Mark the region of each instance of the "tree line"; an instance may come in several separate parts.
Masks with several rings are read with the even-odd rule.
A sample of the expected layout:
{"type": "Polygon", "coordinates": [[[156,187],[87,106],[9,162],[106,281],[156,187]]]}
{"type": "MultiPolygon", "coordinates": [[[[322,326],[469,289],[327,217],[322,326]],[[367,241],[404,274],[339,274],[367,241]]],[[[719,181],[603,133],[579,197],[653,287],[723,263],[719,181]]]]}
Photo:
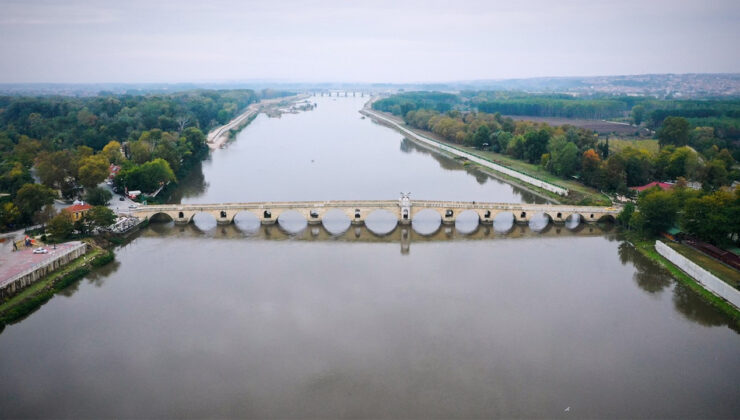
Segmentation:
{"type": "Polygon", "coordinates": [[[687,187],[685,182],[681,181],[668,191],[656,187],[643,192],[639,195],[636,207],[631,203],[626,206],[617,219],[620,224],[635,230],[646,236],[651,236],[665,231],[677,225],[687,234],[718,246],[731,246],[739,241],[740,231],[740,187],[733,190],[721,189],[710,192],[691,189],[687,187]]]}
{"type": "MultiPolygon", "coordinates": [[[[671,181],[682,177],[690,181],[701,182],[704,189],[710,191],[740,179],[740,172],[735,166],[738,149],[735,144],[717,137],[712,127],[693,127],[686,118],[672,116],[664,118],[656,134],[661,147],[658,154],[635,147],[626,147],[617,151],[610,149],[608,140],[601,140],[591,131],[565,125],[557,127],[526,121],[516,121],[498,114],[453,109],[445,112],[427,109],[412,109],[402,115],[405,122],[410,126],[431,132],[450,142],[482,149],[487,149],[538,165],[563,178],[575,178],[588,185],[604,191],[630,194],[629,187],[639,186],[654,181],[671,181]]],[[[410,96],[403,93],[403,99],[388,102],[375,108],[401,112],[392,106],[388,109],[387,104],[408,101],[410,96]]]]}
{"type": "MultiPolygon", "coordinates": [[[[151,192],[183,175],[208,153],[205,134],[213,127],[227,122],[248,105],[260,98],[260,94],[250,90],[236,90],[220,91],[199,90],[166,95],[110,95],[84,98],[64,97],[0,97],[0,219],[0,229],[4,230],[49,221],[53,215],[52,204],[55,198],[85,198],[94,204],[105,205],[111,194],[96,187],[109,176],[111,164],[121,168],[114,181],[117,188],[151,192]]],[[[267,95],[287,95],[269,91],[267,95]]]]}
{"type": "Polygon", "coordinates": [[[435,92],[403,92],[377,101],[373,104],[373,108],[400,116],[404,116],[410,111],[416,111],[424,109],[446,112],[450,110],[467,111],[475,111],[492,114],[549,117],[595,119],[615,119],[654,129],[660,128],[667,117],[682,117],[690,123],[691,128],[702,127],[711,128],[720,148],[727,148],[733,151],[735,160],[740,160],[740,150],[736,154],[732,145],[740,139],[740,100],[727,99],[685,100],[598,94],[587,96],[577,96],[566,94],[542,94],[506,91],[463,91],[458,94],[435,92]]]}

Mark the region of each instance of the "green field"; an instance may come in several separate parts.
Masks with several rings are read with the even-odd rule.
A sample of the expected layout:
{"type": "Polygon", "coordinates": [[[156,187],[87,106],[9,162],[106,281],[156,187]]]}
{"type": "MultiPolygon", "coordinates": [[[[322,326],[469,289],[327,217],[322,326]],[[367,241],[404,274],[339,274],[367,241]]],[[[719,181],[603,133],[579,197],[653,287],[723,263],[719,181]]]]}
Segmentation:
{"type": "MultiPolygon", "coordinates": [[[[637,139],[615,138],[610,138],[609,140],[610,152],[615,153],[619,152],[627,147],[632,147],[638,149],[644,149],[654,155],[657,155],[659,148],[658,140],[654,139],[637,139]]],[[[599,143],[604,143],[606,140],[600,140],[599,143]]]]}

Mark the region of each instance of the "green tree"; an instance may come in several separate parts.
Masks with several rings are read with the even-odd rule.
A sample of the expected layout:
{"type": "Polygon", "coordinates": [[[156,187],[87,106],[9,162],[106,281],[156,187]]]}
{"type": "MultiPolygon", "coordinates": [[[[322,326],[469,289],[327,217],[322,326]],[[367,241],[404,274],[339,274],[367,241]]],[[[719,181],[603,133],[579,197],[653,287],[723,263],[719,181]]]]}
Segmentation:
{"type": "Polygon", "coordinates": [[[596,187],[601,187],[600,183],[601,179],[601,159],[597,152],[593,149],[589,149],[583,153],[581,164],[581,173],[584,183],[596,187]]]}
{"type": "Polygon", "coordinates": [[[124,159],[123,155],[121,152],[121,144],[117,141],[113,140],[107,144],[103,148],[101,152],[108,160],[109,162],[117,165],[121,164],[124,159]]]}
{"type": "Polygon", "coordinates": [[[26,184],[33,184],[33,179],[29,170],[19,162],[2,162],[0,165],[0,191],[11,194],[13,197],[21,187],[26,184]]]}
{"type": "Polygon", "coordinates": [[[545,129],[541,129],[536,131],[533,130],[526,133],[524,137],[524,157],[531,163],[539,163],[541,156],[547,152],[547,147],[550,137],[550,133],[545,129]]]}
{"type": "Polygon", "coordinates": [[[632,107],[631,114],[632,119],[635,125],[640,125],[644,119],[645,113],[645,107],[642,105],[636,105],[632,107]]]}
{"type": "Polygon", "coordinates": [[[690,124],[684,117],[675,117],[671,116],[664,119],[661,127],[656,134],[659,140],[660,146],[669,145],[684,146],[688,143],[689,137],[689,132],[690,124]]]}
{"type": "Polygon", "coordinates": [[[649,182],[653,179],[654,167],[650,153],[645,150],[626,147],[619,154],[623,157],[625,164],[626,182],[627,186],[638,186],[643,185],[649,182]]]}
{"type": "Polygon", "coordinates": [[[666,169],[666,175],[671,179],[676,179],[679,177],[684,177],[691,180],[696,179],[697,171],[699,167],[699,158],[696,152],[692,149],[688,147],[681,147],[676,149],[670,156],[668,161],[668,165],[666,169]]]}
{"type": "Polygon", "coordinates": [[[183,131],[183,136],[190,148],[193,153],[198,154],[208,150],[208,147],[206,143],[206,137],[204,133],[199,129],[195,127],[189,127],[183,131]]]}
{"type": "Polygon", "coordinates": [[[41,143],[37,140],[32,139],[25,135],[21,135],[19,140],[14,149],[13,154],[25,167],[30,167],[35,157],[41,149],[41,143]]]}
{"type": "Polygon", "coordinates": [[[181,155],[176,142],[168,133],[164,133],[163,137],[156,146],[153,155],[154,158],[160,158],[166,160],[174,172],[176,172],[180,166],[181,155]]]}
{"type": "Polygon", "coordinates": [[[31,222],[31,216],[45,205],[53,203],[54,199],[57,195],[55,191],[50,188],[40,184],[26,184],[18,190],[15,198],[14,203],[20,211],[23,217],[27,222],[31,222]]]}
{"type": "Polygon", "coordinates": [[[0,228],[7,229],[15,224],[15,223],[21,216],[21,212],[15,204],[11,202],[7,202],[0,205],[0,228]]]}
{"type": "Polygon", "coordinates": [[[507,153],[507,148],[513,137],[513,135],[509,132],[504,131],[500,130],[496,132],[495,131],[494,136],[499,149],[495,149],[496,152],[507,153]]]}
{"type": "Polygon", "coordinates": [[[36,157],[36,173],[43,184],[52,188],[61,188],[61,186],[67,179],[74,176],[76,172],[73,155],[67,150],[50,153],[43,151],[36,157]]]}
{"type": "Polygon", "coordinates": [[[33,214],[32,219],[33,223],[41,225],[44,225],[50,221],[57,213],[53,205],[52,204],[48,204],[44,206],[44,207],[33,214]]]}
{"type": "Polygon", "coordinates": [[[109,163],[105,156],[98,154],[82,159],[78,174],[78,178],[81,184],[86,188],[92,188],[96,186],[107,178],[109,174],[109,163]]]}
{"type": "Polygon", "coordinates": [[[524,137],[520,135],[515,135],[517,136],[512,137],[507,146],[506,153],[517,159],[521,159],[524,157],[525,147],[525,142],[524,137]]]}
{"type": "Polygon", "coordinates": [[[167,162],[162,159],[154,159],[153,161],[121,171],[115,180],[117,187],[122,189],[126,187],[130,190],[140,190],[149,193],[153,192],[162,185],[167,183],[177,181],[174,173],[167,162]]]}
{"type": "Polygon", "coordinates": [[[97,186],[87,190],[85,196],[85,201],[94,206],[106,206],[110,201],[112,197],[112,193],[106,189],[97,186]]]}
{"type": "Polygon", "coordinates": [[[129,143],[129,150],[131,159],[134,163],[138,164],[142,164],[152,159],[152,146],[149,142],[140,140],[133,142],[129,143]]]}
{"type": "Polygon", "coordinates": [[[609,190],[624,193],[627,191],[626,167],[624,158],[619,153],[611,156],[605,161],[604,170],[604,174],[603,187],[609,190]]]}
{"type": "Polygon", "coordinates": [[[654,188],[640,194],[638,198],[638,206],[640,227],[645,233],[653,235],[665,231],[674,225],[677,219],[678,209],[677,203],[669,191],[665,191],[658,188],[654,188]]]}
{"type": "Polygon", "coordinates": [[[95,206],[87,211],[85,215],[85,219],[88,224],[92,227],[107,227],[115,223],[116,217],[113,211],[108,208],[104,206],[95,206]]]}
{"type": "Polygon", "coordinates": [[[61,242],[70,236],[74,228],[73,220],[70,213],[65,211],[62,211],[49,222],[47,228],[55,242],[61,242]]]}
{"type": "Polygon", "coordinates": [[[556,136],[551,138],[548,147],[550,158],[549,166],[550,166],[552,172],[561,177],[569,177],[577,171],[579,163],[579,158],[578,147],[574,143],[567,141],[565,137],[561,136],[556,136]]]}
{"type": "Polygon", "coordinates": [[[725,191],[719,190],[711,194],[708,194],[700,198],[694,198],[687,201],[681,216],[681,226],[687,232],[698,237],[703,240],[719,245],[723,245],[731,243],[730,234],[738,234],[737,221],[740,209],[736,195],[725,191]]]}
{"type": "Polygon", "coordinates": [[[491,140],[491,132],[488,126],[484,124],[479,127],[475,133],[473,140],[475,148],[482,149],[485,147],[490,146],[491,140]]]}
{"type": "Polygon", "coordinates": [[[701,170],[701,174],[700,179],[702,183],[702,188],[706,191],[711,191],[716,189],[723,185],[728,184],[728,175],[723,161],[716,159],[706,164],[701,170]]]}
{"type": "Polygon", "coordinates": [[[735,164],[735,160],[732,155],[728,149],[725,148],[720,151],[719,152],[715,158],[721,161],[725,164],[725,169],[728,171],[732,170],[732,168],[735,164]]]}
{"type": "Polygon", "coordinates": [[[617,217],[616,220],[619,225],[623,227],[629,227],[633,215],[635,211],[635,206],[632,202],[627,202],[620,213],[617,217]]]}

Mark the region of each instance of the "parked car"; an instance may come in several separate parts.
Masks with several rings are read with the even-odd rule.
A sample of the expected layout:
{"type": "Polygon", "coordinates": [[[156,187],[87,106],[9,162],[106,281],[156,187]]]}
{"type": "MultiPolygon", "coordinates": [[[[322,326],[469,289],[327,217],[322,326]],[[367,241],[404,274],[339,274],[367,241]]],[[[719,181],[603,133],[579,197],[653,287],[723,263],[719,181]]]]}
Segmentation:
{"type": "Polygon", "coordinates": [[[44,254],[48,253],[48,250],[46,248],[40,247],[42,248],[37,248],[33,250],[33,254],[44,254]]]}
{"type": "Polygon", "coordinates": [[[128,206],[130,210],[131,209],[135,209],[139,206],[136,204],[132,204],[128,206]]]}

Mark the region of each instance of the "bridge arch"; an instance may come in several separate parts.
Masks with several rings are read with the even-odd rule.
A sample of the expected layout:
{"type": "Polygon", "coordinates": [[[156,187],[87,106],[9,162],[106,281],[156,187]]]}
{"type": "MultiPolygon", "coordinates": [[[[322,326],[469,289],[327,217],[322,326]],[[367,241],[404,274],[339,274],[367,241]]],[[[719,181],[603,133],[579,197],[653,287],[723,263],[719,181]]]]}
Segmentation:
{"type": "Polygon", "coordinates": [[[530,216],[528,223],[530,230],[537,232],[541,232],[545,230],[552,222],[552,217],[546,212],[539,212],[530,216]]]}
{"type": "Polygon", "coordinates": [[[258,231],[260,227],[261,223],[259,216],[253,211],[247,210],[237,211],[233,216],[232,221],[239,230],[252,233],[258,231]]]}
{"type": "Polygon", "coordinates": [[[438,232],[442,224],[442,218],[438,211],[431,209],[422,209],[413,215],[412,228],[417,234],[425,236],[431,236],[438,232]]]}
{"type": "Polygon", "coordinates": [[[478,229],[481,223],[480,215],[477,211],[470,209],[472,210],[465,210],[461,212],[456,216],[455,221],[455,229],[456,231],[465,235],[469,235],[475,233],[478,229]]]}
{"type": "Polygon", "coordinates": [[[598,223],[605,223],[603,222],[610,223],[616,223],[616,218],[614,215],[610,214],[601,214],[596,221],[598,223]]]}
{"type": "Polygon", "coordinates": [[[352,220],[346,212],[338,209],[332,209],[327,211],[322,215],[321,222],[324,228],[329,234],[334,236],[341,235],[348,231],[350,229],[352,220]]]}
{"type": "Polygon", "coordinates": [[[567,229],[571,230],[575,230],[582,226],[584,222],[584,218],[581,214],[577,213],[570,213],[564,220],[564,225],[567,229]]]}
{"type": "Polygon", "coordinates": [[[158,212],[154,213],[149,217],[149,221],[153,223],[168,223],[173,222],[176,220],[175,219],[171,213],[162,211],[163,212],[158,212]]]}
{"type": "Polygon", "coordinates": [[[218,220],[216,216],[212,212],[202,211],[193,212],[188,219],[188,223],[192,222],[197,228],[203,231],[211,230],[216,228],[218,224],[218,220]]]}
{"type": "Polygon", "coordinates": [[[278,215],[277,220],[278,226],[283,230],[290,234],[296,234],[305,230],[308,224],[308,221],[300,211],[294,210],[289,210],[282,212],[278,215]]]}
{"type": "Polygon", "coordinates": [[[499,233],[507,233],[511,232],[514,228],[516,224],[515,216],[512,212],[506,211],[502,211],[497,214],[493,219],[494,232],[499,233]]]}
{"type": "Polygon", "coordinates": [[[368,230],[369,231],[378,236],[384,236],[393,232],[398,227],[398,218],[396,214],[386,209],[380,209],[370,212],[365,218],[365,225],[368,230]]]}

